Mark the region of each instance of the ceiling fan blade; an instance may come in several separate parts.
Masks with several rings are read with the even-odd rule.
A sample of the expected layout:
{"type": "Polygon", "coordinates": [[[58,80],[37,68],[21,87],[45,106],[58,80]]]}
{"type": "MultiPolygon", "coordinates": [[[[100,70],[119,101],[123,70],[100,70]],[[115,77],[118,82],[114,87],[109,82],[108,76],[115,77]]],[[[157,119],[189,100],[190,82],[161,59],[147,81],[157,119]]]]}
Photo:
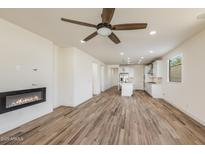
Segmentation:
{"type": "Polygon", "coordinates": [[[141,29],[145,29],[147,27],[147,23],[130,23],[126,24],[122,24],[114,25],[112,26],[112,30],[132,30],[141,29]]]}
{"type": "Polygon", "coordinates": [[[61,18],[62,21],[69,22],[71,23],[80,25],[85,26],[97,28],[97,26],[93,24],[82,22],[74,20],[63,18],[61,18]]]}
{"type": "Polygon", "coordinates": [[[115,8],[103,8],[102,15],[101,13],[102,22],[104,23],[108,23],[108,25],[111,21],[115,10],[115,8]]]}
{"type": "Polygon", "coordinates": [[[83,41],[85,41],[85,42],[91,39],[97,35],[97,32],[95,32],[86,37],[83,41]]]}
{"type": "Polygon", "coordinates": [[[121,42],[120,41],[118,37],[112,32],[111,35],[108,36],[113,42],[117,44],[121,42]]]}

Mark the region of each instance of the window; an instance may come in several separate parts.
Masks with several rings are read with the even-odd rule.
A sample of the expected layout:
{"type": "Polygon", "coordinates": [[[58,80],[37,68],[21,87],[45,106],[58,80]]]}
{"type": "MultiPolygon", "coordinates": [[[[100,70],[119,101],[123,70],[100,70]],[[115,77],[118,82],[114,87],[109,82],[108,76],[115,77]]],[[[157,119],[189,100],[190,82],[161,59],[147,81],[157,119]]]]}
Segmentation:
{"type": "Polygon", "coordinates": [[[169,82],[182,82],[182,56],[177,56],[169,60],[169,82]]]}

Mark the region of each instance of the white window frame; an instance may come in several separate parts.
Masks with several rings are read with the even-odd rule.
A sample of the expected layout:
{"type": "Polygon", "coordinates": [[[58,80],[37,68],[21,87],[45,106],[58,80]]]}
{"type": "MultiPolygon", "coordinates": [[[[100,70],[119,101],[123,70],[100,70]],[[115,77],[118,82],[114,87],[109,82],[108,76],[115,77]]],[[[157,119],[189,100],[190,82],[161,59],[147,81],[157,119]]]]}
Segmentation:
{"type": "Polygon", "coordinates": [[[184,64],[183,66],[184,62],[183,64],[184,60],[183,58],[184,58],[182,53],[181,53],[179,54],[178,54],[174,56],[168,58],[167,63],[167,82],[173,84],[182,84],[183,82],[183,68],[184,64]],[[170,81],[170,71],[169,68],[170,70],[169,64],[170,60],[174,59],[175,58],[177,57],[181,57],[181,64],[182,62],[181,67],[181,82],[176,82],[170,81]]]}

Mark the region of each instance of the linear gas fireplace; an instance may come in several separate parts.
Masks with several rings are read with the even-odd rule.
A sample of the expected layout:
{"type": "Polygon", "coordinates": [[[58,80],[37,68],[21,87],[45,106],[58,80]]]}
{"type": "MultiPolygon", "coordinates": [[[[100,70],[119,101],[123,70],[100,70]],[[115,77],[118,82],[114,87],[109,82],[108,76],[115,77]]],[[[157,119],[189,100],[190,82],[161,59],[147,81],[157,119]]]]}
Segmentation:
{"type": "Polygon", "coordinates": [[[11,111],[35,104],[45,102],[46,100],[46,88],[44,87],[45,88],[27,89],[28,90],[13,91],[0,93],[0,114],[3,113],[11,111]]]}

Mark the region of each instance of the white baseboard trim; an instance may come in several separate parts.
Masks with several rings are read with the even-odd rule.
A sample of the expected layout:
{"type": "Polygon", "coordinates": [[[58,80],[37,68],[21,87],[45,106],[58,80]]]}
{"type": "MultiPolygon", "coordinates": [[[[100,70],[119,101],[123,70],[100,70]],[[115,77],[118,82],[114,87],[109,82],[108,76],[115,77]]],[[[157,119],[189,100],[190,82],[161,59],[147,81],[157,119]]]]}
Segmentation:
{"type": "Polygon", "coordinates": [[[175,104],[171,103],[165,99],[163,99],[163,100],[172,105],[187,115],[202,125],[205,126],[205,121],[202,120],[198,118],[191,113],[185,110],[179,106],[175,104]]]}

